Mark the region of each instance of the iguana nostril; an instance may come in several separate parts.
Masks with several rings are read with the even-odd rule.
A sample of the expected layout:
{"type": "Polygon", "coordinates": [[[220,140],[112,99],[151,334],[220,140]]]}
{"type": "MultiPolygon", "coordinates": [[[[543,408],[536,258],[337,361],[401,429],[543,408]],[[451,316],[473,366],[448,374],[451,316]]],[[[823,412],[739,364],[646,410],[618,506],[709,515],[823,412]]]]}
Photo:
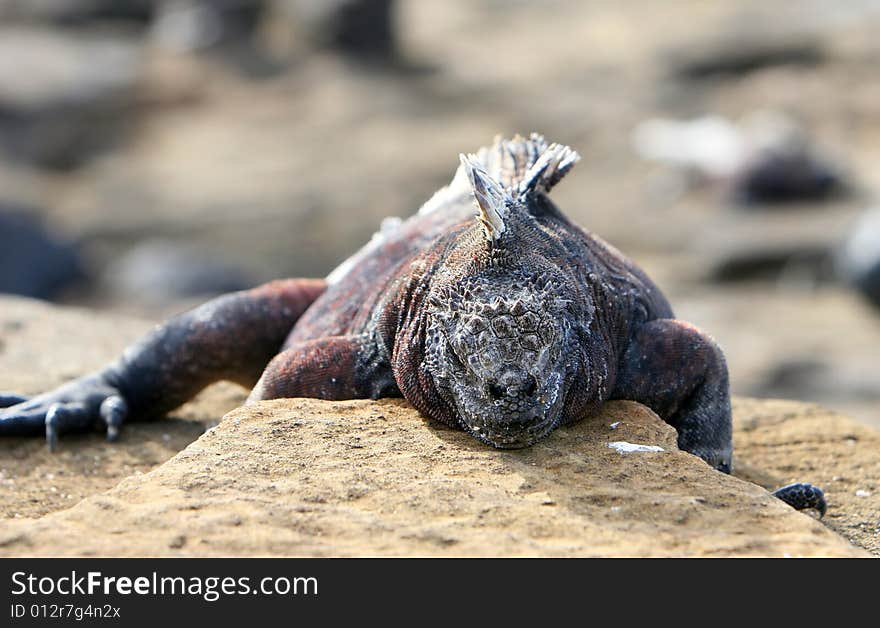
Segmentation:
{"type": "Polygon", "coordinates": [[[486,387],[487,394],[494,400],[499,400],[508,396],[515,397],[523,396],[530,397],[534,395],[537,389],[537,383],[534,377],[530,375],[524,379],[520,385],[515,385],[509,388],[501,385],[494,381],[488,383],[486,387]]]}
{"type": "Polygon", "coordinates": [[[487,391],[490,397],[496,400],[499,400],[504,397],[506,393],[506,389],[494,382],[487,383],[487,391]]]}

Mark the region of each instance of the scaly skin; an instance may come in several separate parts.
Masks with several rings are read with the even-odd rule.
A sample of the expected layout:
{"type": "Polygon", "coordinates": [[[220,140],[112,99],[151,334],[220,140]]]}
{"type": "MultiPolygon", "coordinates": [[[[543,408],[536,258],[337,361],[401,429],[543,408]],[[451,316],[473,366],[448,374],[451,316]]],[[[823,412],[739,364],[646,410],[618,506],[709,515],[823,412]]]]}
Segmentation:
{"type": "MultiPolygon", "coordinates": [[[[534,136],[501,141],[463,160],[455,179],[408,221],[390,226],[325,280],[292,279],[219,298],[163,324],[104,369],[30,400],[0,396],[10,407],[0,412],[0,434],[45,434],[52,447],[61,432],[88,429],[103,422],[114,439],[122,422],[160,416],[183,403],[212,381],[226,378],[253,387],[249,401],[294,396],[340,399],[403,396],[426,416],[464,430],[498,448],[526,447],[549,435],[557,426],[591,415],[608,399],[629,399],[645,403],[678,430],[678,445],[725,473],[731,470],[731,417],[727,370],[723,355],[712,339],[689,324],[675,320],[667,300],[644,273],[608,243],[568,221],[547,195],[578,159],[577,153],[534,136]]],[[[787,487],[782,495],[791,505],[825,509],[820,491],[787,487]]]]}

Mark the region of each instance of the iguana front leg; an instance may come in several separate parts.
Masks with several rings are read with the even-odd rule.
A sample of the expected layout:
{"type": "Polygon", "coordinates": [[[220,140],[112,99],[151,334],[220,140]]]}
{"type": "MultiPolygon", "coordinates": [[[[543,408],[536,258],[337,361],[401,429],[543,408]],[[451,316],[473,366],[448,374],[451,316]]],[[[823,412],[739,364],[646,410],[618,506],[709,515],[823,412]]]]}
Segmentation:
{"type": "MultiPolygon", "coordinates": [[[[613,398],[635,400],[647,405],[677,430],[679,448],[699,456],[721,472],[730,473],[732,453],[732,427],[727,366],[722,352],[714,341],[692,325],[679,320],[661,319],[647,323],[637,330],[623,357],[613,398]]],[[[772,494],[798,510],[814,508],[823,516],[827,507],[822,489],[807,483],[796,483],[777,490],[772,494]]]]}
{"type": "Polygon", "coordinates": [[[100,371],[70,382],[50,392],[27,399],[5,394],[0,399],[19,402],[0,411],[0,435],[29,435],[45,433],[49,445],[53,448],[60,433],[89,430],[95,423],[104,422],[109,440],[115,439],[122,421],[158,417],[187,401],[211,382],[227,379],[249,387],[256,382],[266,365],[277,352],[297,319],[326,288],[324,280],[294,279],[272,282],[251,290],[225,295],[169,320],[127,349],[120,358],[100,371]]]}
{"type": "Polygon", "coordinates": [[[727,366],[722,352],[713,340],[688,323],[671,319],[659,319],[642,325],[631,340],[620,363],[617,382],[612,398],[634,400],[646,405],[677,430],[679,448],[700,457],[717,469],[727,473],[731,472],[732,440],[731,411],[727,366]]]}
{"type": "Polygon", "coordinates": [[[264,399],[307,397],[335,400],[397,396],[401,395],[393,377],[388,361],[377,344],[366,335],[326,337],[294,344],[274,358],[268,366],[249,396],[248,403],[264,399]]]}

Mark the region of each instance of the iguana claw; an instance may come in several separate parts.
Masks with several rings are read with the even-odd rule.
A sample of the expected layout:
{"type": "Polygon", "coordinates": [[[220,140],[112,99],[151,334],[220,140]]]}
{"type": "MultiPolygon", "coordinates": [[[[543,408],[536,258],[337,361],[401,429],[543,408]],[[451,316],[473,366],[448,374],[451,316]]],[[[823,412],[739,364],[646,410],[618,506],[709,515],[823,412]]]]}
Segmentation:
{"type": "Polygon", "coordinates": [[[54,404],[46,414],[44,421],[45,427],[45,437],[48,449],[51,453],[56,450],[58,441],[58,425],[60,421],[59,415],[60,411],[60,404],[54,404]]]}
{"type": "Polygon", "coordinates": [[[53,403],[46,412],[45,421],[45,434],[48,447],[52,453],[56,450],[60,431],[80,431],[86,428],[93,422],[88,409],[84,403],[73,402],[71,403],[53,403]]]}
{"type": "Polygon", "coordinates": [[[29,398],[19,395],[3,393],[0,397],[0,435],[44,435],[50,451],[56,451],[60,434],[75,432],[85,432],[102,423],[106,426],[109,440],[115,440],[118,436],[120,426],[128,414],[128,407],[116,388],[100,377],[88,376],[62,386],[55,391],[29,398]]]}
{"type": "Polygon", "coordinates": [[[118,439],[120,427],[128,415],[128,406],[125,400],[119,395],[112,395],[104,400],[100,405],[99,413],[106,427],[106,438],[108,442],[114,442],[118,439]]]}

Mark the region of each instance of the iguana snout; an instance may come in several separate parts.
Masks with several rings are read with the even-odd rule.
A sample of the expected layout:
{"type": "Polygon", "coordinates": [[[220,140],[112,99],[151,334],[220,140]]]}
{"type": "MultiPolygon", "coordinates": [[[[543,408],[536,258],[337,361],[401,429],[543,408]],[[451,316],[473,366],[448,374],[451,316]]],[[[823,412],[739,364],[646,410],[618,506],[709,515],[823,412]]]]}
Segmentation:
{"type": "Polygon", "coordinates": [[[490,380],[480,395],[459,395],[455,400],[463,427],[480,440],[497,448],[517,448],[528,447],[545,437],[560,423],[563,404],[562,377],[554,370],[541,377],[525,373],[508,373],[499,380],[490,380]]]}

